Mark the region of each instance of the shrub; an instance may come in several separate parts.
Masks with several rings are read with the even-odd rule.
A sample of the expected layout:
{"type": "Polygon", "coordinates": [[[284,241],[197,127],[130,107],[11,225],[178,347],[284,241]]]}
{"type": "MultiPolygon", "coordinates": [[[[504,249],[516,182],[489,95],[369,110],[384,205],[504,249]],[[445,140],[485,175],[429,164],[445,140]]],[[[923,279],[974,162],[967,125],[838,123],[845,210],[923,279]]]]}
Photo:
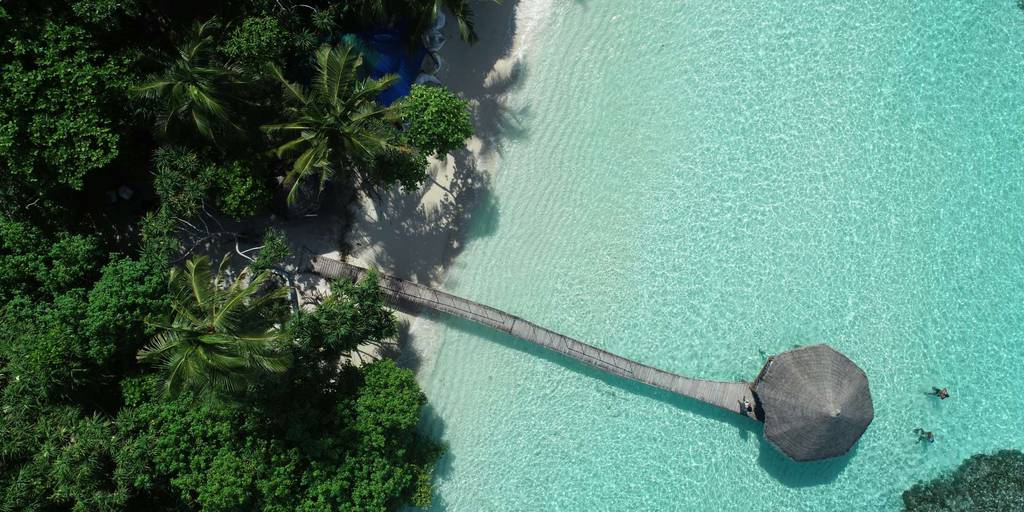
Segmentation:
{"type": "Polygon", "coordinates": [[[117,352],[123,359],[133,360],[135,352],[146,342],[146,329],[143,322],[147,316],[159,312],[165,307],[166,277],[162,266],[156,266],[128,258],[116,257],[102,269],[102,274],[89,292],[87,310],[84,323],[84,332],[90,339],[108,342],[97,346],[102,351],[94,351],[92,356],[101,361],[106,361],[117,352]]]}
{"type": "Polygon", "coordinates": [[[8,36],[7,31],[24,30],[12,20],[10,28],[6,22],[0,23],[0,33],[5,33],[0,45],[0,65],[4,69],[0,76],[0,165],[20,179],[35,184],[62,185],[81,190],[85,175],[111,163],[118,154],[119,133],[116,129],[116,121],[130,75],[127,70],[128,59],[119,55],[110,56],[99,49],[93,35],[79,27],[47,21],[37,31],[20,40],[16,31],[8,36]]]}
{"type": "Polygon", "coordinates": [[[466,139],[474,133],[467,102],[445,88],[417,85],[412,88],[411,95],[403,101],[402,108],[403,121],[407,123],[406,134],[410,143],[427,155],[443,155],[462,147],[466,139]]]}
{"type": "Polygon", "coordinates": [[[281,263],[289,256],[290,252],[283,232],[279,229],[271,228],[265,232],[262,242],[262,247],[251,265],[253,272],[259,272],[268,269],[273,266],[281,263]]]}
{"type": "Polygon", "coordinates": [[[207,173],[202,172],[210,165],[201,160],[195,152],[179,147],[165,146],[157,149],[154,155],[154,166],[156,170],[154,189],[161,200],[162,206],[175,216],[190,218],[201,213],[203,202],[210,185],[207,173]]]}
{"type": "Polygon", "coordinates": [[[276,18],[270,16],[246,17],[243,22],[232,30],[227,37],[221,48],[222,52],[232,61],[236,62],[252,74],[259,74],[267,65],[272,64],[280,65],[283,57],[290,45],[291,36],[280,24],[276,18]]]}
{"type": "Polygon", "coordinates": [[[426,155],[420,150],[391,150],[378,157],[375,167],[375,172],[372,178],[375,185],[390,185],[394,183],[400,184],[403,190],[408,191],[416,190],[427,178],[427,171],[428,163],[426,155]]]}
{"type": "Polygon", "coordinates": [[[178,147],[164,146],[157,150],[154,157],[156,172],[154,187],[163,204],[175,217],[190,218],[199,215],[208,195],[214,195],[214,202],[222,212],[238,220],[253,215],[268,204],[271,198],[271,192],[265,180],[250,171],[251,163],[239,160],[230,161],[224,164],[215,164],[203,158],[193,151],[178,147]]]}
{"type": "Polygon", "coordinates": [[[271,201],[272,194],[265,179],[252,173],[245,161],[232,161],[222,165],[215,165],[208,168],[206,172],[206,178],[212,185],[216,194],[215,201],[220,211],[236,219],[240,219],[254,215],[267,205],[271,201]]]}

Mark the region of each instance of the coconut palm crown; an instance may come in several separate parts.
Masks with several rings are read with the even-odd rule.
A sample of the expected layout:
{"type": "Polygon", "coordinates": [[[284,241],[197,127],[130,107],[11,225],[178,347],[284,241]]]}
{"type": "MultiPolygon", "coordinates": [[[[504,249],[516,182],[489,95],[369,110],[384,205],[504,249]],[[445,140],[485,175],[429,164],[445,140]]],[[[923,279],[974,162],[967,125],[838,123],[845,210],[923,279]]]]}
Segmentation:
{"type": "Polygon", "coordinates": [[[194,130],[203,137],[213,140],[217,132],[224,129],[239,129],[232,121],[228,103],[232,88],[240,84],[238,69],[231,65],[217,62],[214,57],[216,45],[214,34],[220,23],[213,19],[194,25],[191,36],[177,48],[177,57],[163,73],[151,77],[144,83],[132,90],[137,96],[162,100],[164,109],[158,120],[158,128],[166,135],[174,125],[194,130]]]}
{"type": "Polygon", "coordinates": [[[270,274],[266,271],[253,275],[247,267],[230,283],[225,283],[224,270],[228,257],[224,258],[216,274],[212,274],[209,258],[202,256],[187,261],[184,269],[175,268],[170,271],[169,292],[172,313],[168,319],[148,322],[160,330],[137,356],[140,361],[158,365],[163,373],[165,391],[174,397],[185,389],[200,393],[208,391],[234,393],[245,389],[253,379],[263,374],[284,372],[288,362],[284,348],[286,337],[279,326],[286,320],[288,309],[280,306],[287,296],[286,288],[276,287],[265,290],[270,274]]]}
{"type": "Polygon", "coordinates": [[[270,134],[284,133],[294,138],[278,146],[275,153],[280,157],[298,153],[285,179],[285,185],[289,187],[288,202],[294,202],[300,183],[307,179],[318,178],[320,191],[336,171],[357,173],[372,166],[375,158],[394,148],[395,130],[389,125],[398,121],[397,108],[379,105],[376,101],[378,95],[393,84],[397,77],[390,75],[377,79],[361,77],[362,56],[352,45],[345,43],[336,47],[324,46],[317,51],[315,57],[315,73],[309,87],[288,81],[277,67],[272,67],[272,73],[284,84],[287,122],[262,126],[270,134]]]}

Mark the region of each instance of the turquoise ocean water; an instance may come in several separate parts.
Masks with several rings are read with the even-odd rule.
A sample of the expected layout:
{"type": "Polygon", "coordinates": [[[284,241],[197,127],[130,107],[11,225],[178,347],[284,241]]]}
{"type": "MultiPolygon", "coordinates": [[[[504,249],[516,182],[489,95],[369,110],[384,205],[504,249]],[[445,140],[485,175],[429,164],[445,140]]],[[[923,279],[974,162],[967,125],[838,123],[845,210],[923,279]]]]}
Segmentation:
{"type": "Polygon", "coordinates": [[[972,453],[1024,447],[1024,26],[1024,13],[1014,1],[815,2],[554,1],[540,8],[525,0],[519,9],[547,8],[526,46],[524,75],[509,99],[509,109],[520,112],[523,132],[505,139],[492,190],[497,208],[475,219],[478,228],[447,277],[446,288],[631,358],[683,374],[720,379],[753,379],[767,354],[825,341],[851,357],[870,376],[876,419],[850,456],[812,465],[789,462],[763,441],[759,424],[600,373],[462,321],[431,317],[416,332],[444,339],[432,369],[422,377],[430,403],[425,429],[449,445],[437,473],[435,510],[521,510],[898,510],[903,488],[952,468],[972,453]],[[933,384],[948,386],[954,397],[941,403],[923,395],[933,384]],[[936,431],[934,445],[915,443],[914,427],[936,431]]]}

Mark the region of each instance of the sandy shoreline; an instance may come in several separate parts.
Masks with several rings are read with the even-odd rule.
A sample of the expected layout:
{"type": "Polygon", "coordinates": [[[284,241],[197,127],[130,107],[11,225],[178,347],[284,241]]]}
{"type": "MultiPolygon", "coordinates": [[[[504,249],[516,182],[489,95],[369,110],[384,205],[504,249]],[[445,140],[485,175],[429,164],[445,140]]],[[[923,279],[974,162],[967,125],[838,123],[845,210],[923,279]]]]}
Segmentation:
{"type": "MultiPolygon", "coordinates": [[[[466,243],[472,214],[491,205],[491,179],[495,171],[503,129],[508,122],[504,99],[518,77],[522,31],[517,30],[520,16],[517,6],[528,3],[506,0],[500,4],[484,2],[474,3],[476,27],[481,39],[471,46],[459,38],[456,24],[450,18],[444,29],[446,43],[440,54],[444,63],[437,76],[445,85],[470,102],[476,132],[465,149],[440,161],[431,161],[431,179],[418,191],[406,194],[397,189],[386,191],[377,198],[360,197],[354,208],[352,225],[344,242],[348,248],[347,261],[363,266],[379,268],[386,273],[418,282],[439,285],[443,282],[447,271],[466,243]]],[[[436,335],[417,328],[416,316],[399,312],[402,329],[401,350],[395,355],[401,364],[415,369],[421,379],[430,373],[440,341],[436,335]]],[[[333,257],[342,257],[340,250],[321,253],[333,257]]]]}

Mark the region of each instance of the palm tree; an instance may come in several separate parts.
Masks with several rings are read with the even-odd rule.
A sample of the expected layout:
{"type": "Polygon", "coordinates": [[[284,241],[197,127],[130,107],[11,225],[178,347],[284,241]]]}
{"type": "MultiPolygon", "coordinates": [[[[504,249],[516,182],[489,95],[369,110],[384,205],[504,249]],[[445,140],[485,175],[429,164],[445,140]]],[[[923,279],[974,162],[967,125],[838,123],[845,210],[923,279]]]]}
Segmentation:
{"type": "Polygon", "coordinates": [[[287,367],[287,358],[283,350],[283,344],[287,338],[279,327],[286,319],[288,309],[279,305],[287,296],[287,289],[278,287],[260,294],[270,275],[266,270],[253,276],[247,267],[230,284],[226,284],[223,269],[229,257],[223,259],[216,275],[212,274],[209,258],[202,256],[187,261],[184,271],[176,267],[170,271],[169,292],[173,319],[150,323],[161,330],[138,355],[139,361],[158,364],[164,372],[164,390],[174,397],[182,390],[236,392],[242,390],[256,377],[262,374],[283,372],[287,367]]]}
{"type": "Polygon", "coordinates": [[[218,63],[214,57],[215,44],[214,33],[220,26],[215,19],[193,25],[192,34],[177,50],[178,56],[163,74],[151,77],[148,81],[134,88],[133,92],[140,97],[161,99],[166,105],[158,124],[165,135],[174,124],[188,125],[202,136],[214,140],[216,131],[222,128],[238,129],[230,119],[231,113],[227,105],[228,89],[241,83],[237,67],[218,63]]]}
{"type": "Polygon", "coordinates": [[[363,56],[352,45],[345,43],[335,47],[323,46],[316,52],[315,73],[310,88],[290,82],[284,77],[280,69],[272,66],[272,72],[285,86],[286,115],[290,118],[289,122],[262,126],[269,133],[293,132],[296,137],[275,149],[279,158],[290,153],[298,153],[291,170],[287,173],[284,184],[289,187],[288,202],[293,204],[301,181],[318,175],[320,191],[336,170],[357,171],[368,169],[377,157],[395,148],[395,130],[388,124],[398,122],[398,112],[395,107],[385,107],[376,103],[377,96],[394,83],[396,77],[389,75],[378,79],[358,78],[363,56]]]}
{"type": "Polygon", "coordinates": [[[469,0],[435,0],[424,2],[415,2],[415,4],[419,5],[421,10],[421,31],[426,28],[435,21],[442,8],[446,9],[454,16],[459,27],[461,38],[469,43],[475,43],[478,39],[473,22],[473,14],[469,0]]]}
{"type": "MultiPolygon", "coordinates": [[[[458,25],[462,39],[470,43],[475,43],[478,39],[473,22],[473,14],[469,0],[366,0],[358,6],[363,7],[363,14],[364,18],[381,21],[413,20],[413,31],[417,36],[431,27],[443,9],[447,9],[455,18],[458,25]]],[[[501,0],[492,0],[497,3],[501,0]]]]}

